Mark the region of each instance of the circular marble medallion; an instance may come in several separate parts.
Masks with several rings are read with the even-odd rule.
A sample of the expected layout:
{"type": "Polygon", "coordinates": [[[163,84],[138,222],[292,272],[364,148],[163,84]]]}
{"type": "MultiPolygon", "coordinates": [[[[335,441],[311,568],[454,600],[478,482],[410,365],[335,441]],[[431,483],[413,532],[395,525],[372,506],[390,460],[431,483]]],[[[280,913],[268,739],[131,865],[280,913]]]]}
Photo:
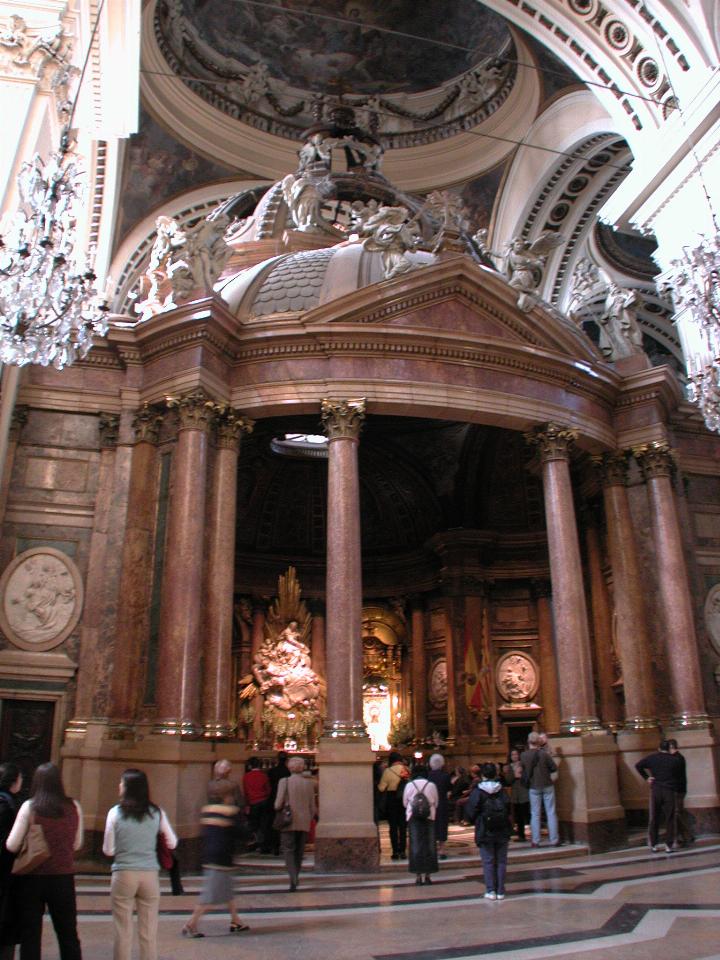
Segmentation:
{"type": "Polygon", "coordinates": [[[26,650],[45,651],[61,644],[77,625],[82,608],[83,598],[82,580],[76,566],[66,554],[49,547],[39,547],[23,552],[11,562],[0,579],[0,626],[7,637],[14,645],[26,650]]]}
{"type": "Polygon", "coordinates": [[[539,684],[539,671],[531,657],[524,653],[512,651],[507,653],[501,657],[497,664],[496,671],[496,682],[498,690],[507,701],[514,703],[530,701],[537,691],[539,684]]]}
{"type": "Polygon", "coordinates": [[[447,678],[447,664],[445,659],[437,659],[432,667],[428,679],[428,696],[433,707],[439,707],[444,706],[447,702],[448,679],[447,678]]]}
{"type": "Polygon", "coordinates": [[[709,591],[707,595],[704,607],[705,622],[709,637],[716,652],[720,654],[720,584],[715,584],[709,591]]]}

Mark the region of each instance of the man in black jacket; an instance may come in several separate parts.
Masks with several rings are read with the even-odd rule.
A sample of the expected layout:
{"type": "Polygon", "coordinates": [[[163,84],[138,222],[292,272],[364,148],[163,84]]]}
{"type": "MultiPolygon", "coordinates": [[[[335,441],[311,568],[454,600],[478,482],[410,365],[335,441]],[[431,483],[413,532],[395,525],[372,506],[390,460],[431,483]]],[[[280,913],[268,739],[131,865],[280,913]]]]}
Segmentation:
{"type": "Polygon", "coordinates": [[[636,765],[637,772],[650,784],[648,835],[649,846],[654,853],[662,849],[659,844],[659,832],[661,821],[665,820],[665,839],[664,850],[671,853],[675,848],[677,809],[677,796],[686,789],[684,763],[681,757],[670,752],[669,740],[662,740],[658,751],[640,760],[636,765]]]}
{"type": "Polygon", "coordinates": [[[547,738],[542,734],[533,731],[528,737],[528,749],[521,756],[524,778],[528,785],[531,811],[531,846],[536,847],[540,846],[541,826],[541,810],[544,805],[547,821],[550,846],[558,846],[560,842],[558,820],[555,805],[555,791],[552,774],[557,772],[557,765],[547,749],[547,738]]]}

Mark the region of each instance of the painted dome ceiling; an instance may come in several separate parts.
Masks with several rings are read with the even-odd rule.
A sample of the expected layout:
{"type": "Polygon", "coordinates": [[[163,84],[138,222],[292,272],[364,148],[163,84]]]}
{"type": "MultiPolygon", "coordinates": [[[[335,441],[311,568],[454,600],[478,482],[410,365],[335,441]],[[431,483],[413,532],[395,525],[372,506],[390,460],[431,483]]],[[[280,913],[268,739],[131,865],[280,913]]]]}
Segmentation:
{"type": "Polygon", "coordinates": [[[261,130],[296,140],[319,116],[326,101],[341,96],[359,111],[362,124],[382,136],[386,148],[428,141],[477,124],[497,110],[511,92],[516,72],[513,38],[505,20],[474,0],[458,0],[441,6],[412,0],[315,0],[310,5],[293,0],[272,6],[234,0],[165,0],[156,7],[155,37],[168,64],[194,92],[223,112],[261,130]]]}

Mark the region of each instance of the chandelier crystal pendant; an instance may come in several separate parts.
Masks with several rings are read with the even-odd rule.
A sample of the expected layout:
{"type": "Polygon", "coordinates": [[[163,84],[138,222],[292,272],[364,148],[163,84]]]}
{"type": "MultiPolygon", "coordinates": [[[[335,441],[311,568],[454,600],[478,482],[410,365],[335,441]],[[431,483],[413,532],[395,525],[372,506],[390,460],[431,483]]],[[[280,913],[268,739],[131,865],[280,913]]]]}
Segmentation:
{"type": "Polygon", "coordinates": [[[672,261],[670,269],[660,279],[660,286],[671,293],[677,312],[688,310],[698,329],[697,349],[687,356],[688,388],[688,399],[700,406],[707,428],[720,433],[720,233],[716,232],[711,238],[703,237],[698,246],[684,249],[684,258],[672,261]]]}
{"type": "Polygon", "coordinates": [[[95,250],[82,251],[78,237],[78,224],[83,213],[85,176],[72,152],[67,130],[63,133],[60,149],[45,161],[38,155],[23,164],[18,175],[20,207],[0,224],[0,362],[20,366],[30,363],[53,366],[59,370],[86,356],[96,336],[103,336],[108,330],[108,291],[99,292],[94,268],[95,250]]]}

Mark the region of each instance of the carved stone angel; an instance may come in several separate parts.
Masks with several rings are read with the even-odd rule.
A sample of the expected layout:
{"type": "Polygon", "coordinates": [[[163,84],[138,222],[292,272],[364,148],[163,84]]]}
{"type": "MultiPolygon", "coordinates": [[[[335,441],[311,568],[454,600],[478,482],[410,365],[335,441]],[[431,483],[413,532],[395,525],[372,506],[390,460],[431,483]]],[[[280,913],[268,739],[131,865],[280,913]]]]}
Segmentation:
{"type": "Polygon", "coordinates": [[[542,283],[544,266],[549,253],[564,242],[564,238],[554,231],[543,231],[533,242],[524,241],[521,237],[516,237],[511,240],[505,260],[505,272],[508,278],[509,285],[518,291],[518,307],[528,313],[540,299],[540,287],[542,283]]]}
{"type": "Polygon", "coordinates": [[[362,225],[361,232],[367,236],[362,245],[370,252],[381,252],[384,269],[384,278],[389,279],[407,272],[417,266],[407,257],[407,253],[416,249],[421,241],[419,229],[415,220],[408,220],[409,212],[405,206],[389,206],[381,205],[376,212],[362,225]]]}

